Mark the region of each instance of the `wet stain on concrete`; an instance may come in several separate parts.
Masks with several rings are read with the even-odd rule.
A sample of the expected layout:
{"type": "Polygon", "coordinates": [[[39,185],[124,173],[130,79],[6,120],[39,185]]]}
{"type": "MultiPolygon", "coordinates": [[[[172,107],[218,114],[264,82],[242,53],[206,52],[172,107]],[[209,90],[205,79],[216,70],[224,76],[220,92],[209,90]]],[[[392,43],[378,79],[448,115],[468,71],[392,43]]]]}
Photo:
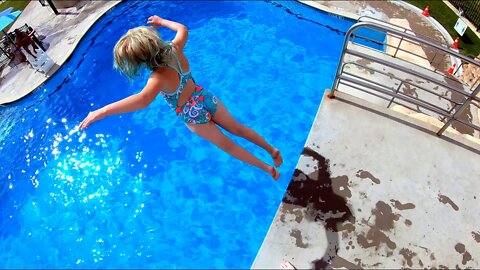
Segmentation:
{"type": "Polygon", "coordinates": [[[281,211],[282,215],[280,216],[280,220],[283,224],[284,223],[286,222],[285,217],[286,219],[286,213],[289,213],[294,215],[295,216],[295,220],[298,224],[299,223],[303,220],[304,215],[301,209],[298,209],[298,207],[288,204],[281,204],[281,211]]]}
{"type": "Polygon", "coordinates": [[[373,62],[367,59],[362,59],[364,58],[357,60],[357,64],[358,63],[362,65],[366,65],[365,66],[373,63],[373,62]]]}
{"type": "Polygon", "coordinates": [[[346,247],[347,250],[351,249],[355,249],[355,246],[353,245],[353,241],[349,241],[346,247]]]}
{"type": "Polygon", "coordinates": [[[367,179],[367,178],[371,180],[372,182],[376,184],[380,184],[380,180],[372,175],[371,173],[367,171],[359,170],[358,172],[357,170],[356,176],[363,179],[367,179]]]}
{"type": "Polygon", "coordinates": [[[480,232],[476,232],[472,231],[472,236],[477,243],[480,243],[480,232]]]}
{"type": "MultiPolygon", "coordinates": [[[[339,246],[339,232],[344,233],[355,230],[355,219],[346,200],[351,197],[351,192],[348,185],[348,176],[331,177],[329,165],[329,161],[318,153],[306,146],[302,152],[302,156],[312,158],[317,164],[317,170],[307,175],[307,174],[297,168],[294,172],[293,177],[288,187],[282,203],[294,207],[303,209],[304,213],[303,218],[309,221],[317,222],[326,229],[327,238],[329,243],[325,253],[312,262],[316,268],[324,268],[337,254],[339,246]]],[[[284,214],[292,210],[288,208],[283,208],[284,214]]]]}
{"type": "MultiPolygon", "coordinates": [[[[371,69],[367,67],[369,66],[364,67],[360,66],[357,66],[358,69],[362,71],[366,74],[368,74],[372,75],[376,73],[377,72],[371,69]]],[[[360,59],[355,62],[361,65],[365,65],[363,64],[362,63],[362,62],[367,62],[371,63],[370,61],[366,60],[364,61],[364,59],[360,59]]]]}
{"type": "Polygon", "coordinates": [[[349,207],[346,202],[346,198],[352,195],[348,187],[348,178],[342,176],[331,179],[329,165],[329,161],[319,154],[309,148],[304,148],[302,155],[311,157],[318,162],[318,170],[312,174],[307,175],[297,168],[294,172],[293,178],[288,187],[286,194],[283,199],[284,203],[297,205],[307,209],[305,217],[313,221],[321,221],[325,223],[326,229],[336,232],[338,232],[337,226],[347,220],[354,224],[355,220],[349,207]],[[338,183],[333,184],[333,179],[337,179],[338,183]],[[347,197],[343,197],[338,194],[343,194],[347,197]]]}
{"type": "Polygon", "coordinates": [[[372,213],[375,217],[375,226],[384,231],[390,231],[394,226],[394,222],[398,220],[400,215],[392,213],[392,209],[389,205],[382,201],[377,202],[376,207],[372,211],[372,213]]]}
{"type": "Polygon", "coordinates": [[[465,246],[463,244],[459,243],[458,242],[455,246],[455,249],[458,253],[463,254],[465,251],[465,246]]]}
{"type": "Polygon", "coordinates": [[[404,260],[405,260],[404,265],[405,267],[405,263],[410,267],[414,266],[413,265],[413,261],[412,260],[417,254],[414,252],[406,248],[402,248],[399,253],[399,254],[403,256],[404,260]]]}
{"type": "MultiPolygon", "coordinates": [[[[409,84],[410,83],[405,83],[403,88],[401,89],[404,91],[402,91],[405,95],[410,96],[417,98],[418,98],[418,95],[416,91],[416,88],[409,84]]],[[[404,81],[409,82],[414,82],[410,79],[407,79],[404,81]]]]}
{"type": "Polygon", "coordinates": [[[348,177],[346,176],[342,176],[338,177],[332,178],[332,188],[335,193],[340,196],[346,198],[351,198],[352,194],[349,188],[348,177]]]}
{"type": "Polygon", "coordinates": [[[457,243],[455,246],[455,250],[459,253],[463,255],[462,262],[462,263],[464,266],[467,262],[472,260],[472,257],[470,253],[465,249],[465,245],[461,243],[457,243]]]}
{"type": "Polygon", "coordinates": [[[412,203],[407,203],[403,204],[397,200],[391,199],[390,201],[392,202],[394,207],[399,210],[403,210],[414,209],[415,207],[416,206],[412,203]]]}
{"type": "Polygon", "coordinates": [[[346,231],[347,233],[351,233],[351,232],[355,231],[355,225],[351,223],[339,223],[341,224],[337,224],[337,228],[336,228],[338,232],[342,231],[346,231]]]}
{"type": "Polygon", "coordinates": [[[330,266],[334,268],[338,268],[355,269],[363,269],[361,266],[348,261],[345,259],[339,256],[335,256],[337,257],[333,258],[331,262],[330,261],[330,266]]]}
{"type": "Polygon", "coordinates": [[[394,228],[394,223],[399,220],[400,215],[392,213],[392,209],[389,205],[382,201],[378,201],[375,208],[371,211],[374,218],[375,218],[374,225],[368,224],[368,221],[363,220],[363,224],[364,223],[370,226],[370,228],[366,234],[364,233],[357,235],[357,242],[362,248],[366,248],[375,247],[378,251],[378,249],[383,243],[390,249],[395,249],[397,245],[384,233],[390,231],[394,228]]]}
{"type": "Polygon", "coordinates": [[[297,247],[302,248],[307,248],[309,246],[308,243],[304,243],[303,240],[303,238],[300,230],[296,229],[295,229],[290,232],[290,236],[292,236],[296,241],[295,243],[297,247]]]}
{"type": "Polygon", "coordinates": [[[444,195],[440,194],[438,196],[438,200],[444,204],[448,204],[456,211],[460,210],[459,209],[459,207],[448,197],[444,195]]]}
{"type": "Polygon", "coordinates": [[[374,247],[377,249],[379,248],[381,244],[386,244],[388,248],[392,249],[392,250],[396,248],[396,243],[394,242],[382,232],[380,231],[376,228],[371,228],[366,235],[366,236],[362,234],[358,235],[357,236],[357,242],[361,247],[366,249],[367,248],[374,247]]]}

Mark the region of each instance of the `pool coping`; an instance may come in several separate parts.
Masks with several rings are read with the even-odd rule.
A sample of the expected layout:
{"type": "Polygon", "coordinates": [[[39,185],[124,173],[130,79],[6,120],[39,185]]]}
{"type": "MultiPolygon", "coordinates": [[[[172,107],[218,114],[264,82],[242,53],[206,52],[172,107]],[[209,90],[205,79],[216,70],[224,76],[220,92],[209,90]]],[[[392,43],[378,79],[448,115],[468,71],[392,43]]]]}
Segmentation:
{"type": "MultiPolygon", "coordinates": [[[[64,57],[54,63],[57,64],[50,70],[46,76],[41,74],[36,71],[34,72],[36,76],[43,76],[45,77],[26,90],[20,92],[16,95],[12,95],[8,98],[4,98],[0,97],[0,105],[3,105],[15,102],[27,96],[35,91],[51,78],[71,57],[77,47],[83,39],[86,34],[96,23],[100,19],[106,14],[119,4],[123,2],[123,0],[114,0],[105,2],[109,5],[105,10],[98,13],[93,17],[88,25],[78,33],[78,37],[66,50],[64,57]]],[[[46,12],[45,8],[34,7],[33,5],[41,5],[36,1],[31,1],[24,10],[28,8],[35,8],[41,12],[46,12]]],[[[16,22],[9,29],[14,29],[19,27],[25,23],[25,19],[23,21],[21,17],[23,13],[19,16],[20,20],[17,18],[16,22]]],[[[24,66],[24,68],[29,68],[31,67],[24,66]]],[[[14,72],[12,69],[8,72],[14,72]]],[[[18,74],[14,76],[18,77],[18,74]]],[[[21,63],[17,65],[22,65],[21,63]]],[[[48,49],[47,52],[48,55],[48,49]]]]}

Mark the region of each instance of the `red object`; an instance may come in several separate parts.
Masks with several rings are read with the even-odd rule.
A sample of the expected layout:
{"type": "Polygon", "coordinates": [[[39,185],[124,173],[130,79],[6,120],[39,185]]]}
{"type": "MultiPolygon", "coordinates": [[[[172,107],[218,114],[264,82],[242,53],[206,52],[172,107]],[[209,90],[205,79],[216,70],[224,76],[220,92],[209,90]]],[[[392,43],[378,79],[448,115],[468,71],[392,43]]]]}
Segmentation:
{"type": "Polygon", "coordinates": [[[431,16],[429,14],[429,6],[426,6],[425,10],[422,12],[423,15],[427,17],[431,16]]]}
{"type": "Polygon", "coordinates": [[[451,45],[453,48],[458,50],[458,44],[459,38],[458,36],[452,44],[451,42],[451,45]]]}
{"type": "Polygon", "coordinates": [[[453,64],[447,71],[448,74],[453,74],[453,72],[456,66],[456,64],[453,64]]]}

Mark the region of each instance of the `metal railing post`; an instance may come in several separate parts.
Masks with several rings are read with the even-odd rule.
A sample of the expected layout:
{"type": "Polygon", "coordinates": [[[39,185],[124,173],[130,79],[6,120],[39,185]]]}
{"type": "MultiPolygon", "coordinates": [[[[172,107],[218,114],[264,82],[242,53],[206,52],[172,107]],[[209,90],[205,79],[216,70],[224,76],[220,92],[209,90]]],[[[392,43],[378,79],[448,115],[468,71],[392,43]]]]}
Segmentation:
{"type": "Polygon", "coordinates": [[[463,61],[458,68],[454,71],[453,75],[457,75],[456,74],[464,64],[463,61]]]}
{"type": "MultiPolygon", "coordinates": [[[[459,105],[457,104],[456,103],[453,107],[448,110],[448,114],[451,114],[454,109],[459,105]]],[[[446,116],[441,119],[440,120],[442,123],[447,117],[446,116]]]]}
{"type": "MultiPolygon", "coordinates": [[[[403,84],[403,81],[401,81],[399,86],[396,90],[395,93],[398,93],[400,89],[403,84]]],[[[395,97],[392,97],[392,98],[387,106],[387,108],[389,108],[393,102],[395,97]]]]}
{"type": "Polygon", "coordinates": [[[474,83],[473,82],[471,89],[470,87],[470,91],[473,91],[473,89],[477,83],[478,82],[479,82],[480,77],[477,77],[477,78],[474,83]]]}
{"type": "Polygon", "coordinates": [[[455,113],[447,122],[437,133],[437,137],[438,136],[442,135],[445,130],[450,126],[453,120],[454,120],[469,106],[471,102],[474,98],[480,91],[480,85],[477,86],[477,87],[465,101],[461,106],[455,113]]]}
{"type": "Polygon", "coordinates": [[[338,86],[339,80],[339,74],[340,76],[342,69],[343,71],[341,63],[343,63],[345,56],[345,52],[351,35],[356,28],[355,27],[351,27],[347,32],[345,36],[345,38],[343,46],[341,53],[341,56],[339,60],[339,65],[338,65],[335,77],[334,83],[332,87],[331,92],[328,97],[330,98],[334,98],[335,96],[335,92],[338,86]]]}
{"type": "Polygon", "coordinates": [[[52,1],[53,0],[46,0],[46,1],[51,8],[55,14],[56,15],[60,14],[59,13],[54,4],[52,1]]]}
{"type": "MultiPolygon", "coordinates": [[[[403,36],[402,36],[397,47],[395,52],[393,56],[395,59],[396,57],[396,56],[400,47],[401,44],[404,38],[403,36]]],[[[407,32],[406,29],[404,30],[405,34],[407,32]]]]}

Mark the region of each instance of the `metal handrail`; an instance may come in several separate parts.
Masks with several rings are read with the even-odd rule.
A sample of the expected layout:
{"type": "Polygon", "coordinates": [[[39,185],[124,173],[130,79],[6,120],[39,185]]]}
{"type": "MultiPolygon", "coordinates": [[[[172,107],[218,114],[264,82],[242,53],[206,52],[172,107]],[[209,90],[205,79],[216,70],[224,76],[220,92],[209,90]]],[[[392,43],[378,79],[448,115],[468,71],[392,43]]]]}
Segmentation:
{"type": "MultiPolygon", "coordinates": [[[[438,137],[451,125],[453,121],[458,121],[480,131],[480,127],[465,122],[458,118],[469,106],[472,101],[480,101],[477,96],[480,92],[480,84],[475,89],[471,88],[472,92],[468,93],[462,89],[458,89],[442,82],[434,78],[411,71],[401,66],[363,53],[357,52],[347,49],[350,40],[355,31],[360,28],[366,28],[389,34],[394,34],[404,39],[416,42],[420,45],[426,45],[430,47],[443,52],[446,54],[474,65],[480,68],[480,62],[462,55],[450,49],[429,40],[390,27],[384,24],[391,24],[387,22],[382,22],[384,25],[373,22],[357,22],[347,31],[335,77],[331,92],[329,97],[335,97],[335,91],[337,91],[341,80],[342,80],[374,90],[388,96],[392,97],[388,106],[397,98],[408,102],[416,106],[421,107],[438,114],[444,117],[447,121],[440,129],[437,133],[438,137]],[[463,102],[452,102],[456,105],[450,110],[443,109],[417,97],[408,96],[399,94],[398,91],[393,92],[385,89],[386,88],[391,89],[369,79],[369,83],[342,75],[346,63],[344,62],[346,54],[351,54],[384,64],[397,70],[419,77],[443,87],[461,94],[463,98],[463,102]],[[458,107],[455,112],[452,111],[458,107]],[[371,84],[376,83],[377,86],[371,84]]],[[[403,27],[393,25],[398,28],[403,27]]]]}
{"type": "MultiPolygon", "coordinates": [[[[357,22],[366,21],[365,19],[376,22],[380,24],[391,26],[395,29],[400,29],[406,33],[410,33],[416,36],[423,38],[423,39],[440,45],[446,47],[444,48],[450,49],[452,45],[448,43],[445,39],[437,40],[425,35],[414,31],[410,29],[399,25],[393,24],[393,23],[369,16],[365,15],[358,18],[357,22]]],[[[383,43],[385,46],[395,48],[396,50],[393,56],[394,58],[400,50],[402,51],[420,58],[427,60],[431,64],[433,64],[439,53],[436,51],[432,59],[430,61],[427,57],[413,53],[415,52],[405,50],[399,47],[403,41],[403,36],[397,45],[397,46],[390,45],[386,43],[383,43]]],[[[460,71],[465,63],[462,62],[458,64],[453,73],[455,76],[459,70],[460,71]]],[[[353,39],[354,42],[355,37],[358,37],[375,42],[377,42],[370,38],[356,34],[354,32],[353,39]]],[[[465,55],[471,58],[474,59],[477,57],[471,54],[465,55]]],[[[423,48],[426,44],[416,44],[423,48]]],[[[435,68],[433,72],[438,72],[435,68]]]]}
{"type": "Polygon", "coordinates": [[[448,49],[449,45],[449,44],[443,40],[435,40],[427,36],[420,33],[415,32],[412,30],[402,26],[394,24],[390,22],[384,21],[380,19],[365,15],[361,16],[360,16],[357,21],[360,22],[365,21],[362,19],[369,19],[374,21],[379,22],[382,24],[386,24],[391,26],[395,28],[399,28],[403,30],[403,31],[407,33],[410,32],[416,36],[422,37],[423,39],[428,40],[435,43],[440,43],[438,44],[445,45],[448,49]]]}
{"type": "MultiPolygon", "coordinates": [[[[367,58],[383,64],[384,65],[388,66],[417,77],[427,80],[429,80],[434,83],[448,89],[456,92],[465,96],[470,94],[461,89],[458,89],[454,87],[430,77],[427,76],[420,73],[417,73],[400,65],[398,65],[394,63],[379,59],[375,57],[365,54],[351,50],[346,49],[346,52],[352,55],[359,56],[357,57],[367,58]]],[[[480,98],[476,98],[479,100],[480,102],[480,98]]]]}
{"type": "MultiPolygon", "coordinates": [[[[422,37],[423,39],[431,41],[438,44],[446,46],[446,48],[450,48],[452,46],[444,39],[440,40],[432,39],[432,38],[428,36],[414,31],[405,27],[391,23],[391,22],[384,21],[380,19],[372,17],[367,15],[363,15],[358,18],[357,22],[364,21],[361,19],[365,18],[370,19],[374,21],[393,26],[394,27],[403,29],[406,32],[410,32],[416,36],[422,37]]],[[[468,52],[467,56],[473,59],[476,57],[476,56],[468,52]]]]}
{"type": "MultiPolygon", "coordinates": [[[[400,78],[382,71],[373,68],[367,67],[357,63],[353,62],[346,62],[345,64],[344,62],[342,69],[342,73],[344,73],[344,67],[347,65],[355,65],[384,75],[397,80],[401,83],[400,84],[395,91],[398,92],[403,84],[413,86],[438,97],[438,98],[447,100],[452,103],[456,105],[460,105],[461,103],[449,98],[434,92],[419,85],[400,78]]],[[[346,74],[351,75],[353,75],[352,74],[345,72],[346,74]]],[[[388,107],[391,105],[387,106],[388,107]]]]}

